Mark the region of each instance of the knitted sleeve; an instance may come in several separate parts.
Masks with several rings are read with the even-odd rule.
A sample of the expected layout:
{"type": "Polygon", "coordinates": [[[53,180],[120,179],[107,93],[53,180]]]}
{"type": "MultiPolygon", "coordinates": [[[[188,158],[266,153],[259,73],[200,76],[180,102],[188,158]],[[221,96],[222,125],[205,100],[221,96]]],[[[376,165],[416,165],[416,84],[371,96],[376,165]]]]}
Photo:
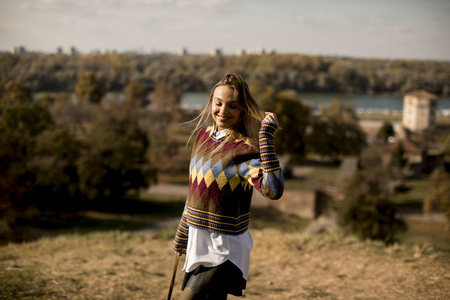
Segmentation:
{"type": "Polygon", "coordinates": [[[275,144],[273,140],[275,132],[277,129],[277,125],[270,122],[263,122],[259,133],[259,137],[260,159],[255,159],[250,162],[250,169],[252,170],[250,173],[252,185],[264,196],[274,200],[281,198],[284,190],[284,178],[282,172],[275,150],[275,144]]]}
{"type": "Polygon", "coordinates": [[[186,249],[188,240],[189,228],[187,224],[186,211],[184,211],[180,220],[172,247],[175,252],[182,253],[186,253],[186,249]]]}

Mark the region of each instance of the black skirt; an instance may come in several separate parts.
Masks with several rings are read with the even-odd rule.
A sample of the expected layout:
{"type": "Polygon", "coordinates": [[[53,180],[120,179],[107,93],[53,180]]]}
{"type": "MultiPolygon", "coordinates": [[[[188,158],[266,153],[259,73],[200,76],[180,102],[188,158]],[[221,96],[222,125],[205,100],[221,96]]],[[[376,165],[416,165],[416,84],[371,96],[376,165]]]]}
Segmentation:
{"type": "Polygon", "coordinates": [[[186,287],[197,294],[207,295],[212,293],[229,294],[236,296],[242,296],[242,292],[246,287],[246,281],[243,277],[242,271],[230,261],[228,260],[217,267],[208,267],[200,266],[190,272],[185,274],[182,286],[183,291],[186,287]]]}

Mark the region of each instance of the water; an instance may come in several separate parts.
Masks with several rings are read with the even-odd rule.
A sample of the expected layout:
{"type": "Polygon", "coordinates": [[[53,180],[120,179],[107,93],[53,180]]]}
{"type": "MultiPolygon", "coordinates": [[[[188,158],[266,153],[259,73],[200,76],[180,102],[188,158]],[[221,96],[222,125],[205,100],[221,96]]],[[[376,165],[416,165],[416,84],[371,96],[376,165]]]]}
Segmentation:
{"type": "MultiPolygon", "coordinates": [[[[307,103],[312,109],[317,109],[320,105],[327,106],[334,99],[338,100],[342,103],[346,103],[354,105],[355,110],[360,113],[374,113],[391,114],[393,115],[402,113],[403,105],[403,96],[385,95],[355,95],[331,93],[299,93],[299,97],[302,101],[307,103]]],[[[209,99],[209,92],[188,92],[182,95],[181,103],[184,107],[200,109],[204,107],[209,99]]],[[[443,97],[438,99],[438,115],[450,116],[450,97],[443,97]]]]}

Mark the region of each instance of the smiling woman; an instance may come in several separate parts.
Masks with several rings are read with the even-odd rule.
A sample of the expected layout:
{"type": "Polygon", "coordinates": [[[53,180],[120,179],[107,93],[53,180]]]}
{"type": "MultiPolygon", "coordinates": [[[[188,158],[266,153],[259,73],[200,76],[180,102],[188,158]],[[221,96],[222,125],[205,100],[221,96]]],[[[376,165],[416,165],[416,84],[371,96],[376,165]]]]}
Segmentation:
{"type": "Polygon", "coordinates": [[[228,294],[241,296],[247,282],[251,250],[253,246],[253,241],[249,231],[250,207],[254,187],[265,197],[276,200],[282,196],[284,188],[284,179],[275,150],[273,139],[278,123],[276,115],[262,110],[254,100],[247,85],[239,74],[228,74],[212,88],[208,103],[198,118],[198,123],[195,131],[199,130],[193,147],[190,166],[189,193],[172,248],[180,255],[186,253],[184,269],[186,273],[182,286],[183,294],[181,299],[226,299],[228,294]],[[202,127],[211,120],[212,126],[202,127]]]}

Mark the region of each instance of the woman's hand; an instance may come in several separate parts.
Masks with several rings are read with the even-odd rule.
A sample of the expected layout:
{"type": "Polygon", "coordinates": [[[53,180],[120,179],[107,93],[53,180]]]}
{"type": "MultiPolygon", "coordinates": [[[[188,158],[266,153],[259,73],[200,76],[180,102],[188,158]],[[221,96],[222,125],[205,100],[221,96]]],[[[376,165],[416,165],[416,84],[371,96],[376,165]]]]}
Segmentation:
{"type": "Polygon", "coordinates": [[[274,113],[269,112],[265,112],[266,116],[263,121],[263,122],[265,121],[270,122],[277,125],[278,128],[279,125],[276,114],[274,113]]]}

